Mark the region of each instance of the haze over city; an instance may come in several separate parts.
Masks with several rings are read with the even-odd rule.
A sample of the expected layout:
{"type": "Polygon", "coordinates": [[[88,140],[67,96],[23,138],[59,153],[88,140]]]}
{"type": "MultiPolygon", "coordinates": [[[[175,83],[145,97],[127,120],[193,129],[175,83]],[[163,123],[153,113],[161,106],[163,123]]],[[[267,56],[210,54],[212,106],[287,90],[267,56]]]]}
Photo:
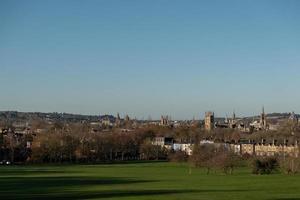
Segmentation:
{"type": "Polygon", "coordinates": [[[87,114],[108,114],[125,113],[131,116],[146,119],[150,116],[157,119],[163,114],[167,114],[176,119],[202,118],[207,110],[215,111],[216,116],[230,115],[234,109],[238,116],[258,115],[264,105],[267,112],[300,112],[299,98],[300,70],[300,1],[294,1],[134,1],[121,1],[0,1],[0,83],[1,99],[0,110],[34,111],[47,112],[63,112],[87,114]]]}

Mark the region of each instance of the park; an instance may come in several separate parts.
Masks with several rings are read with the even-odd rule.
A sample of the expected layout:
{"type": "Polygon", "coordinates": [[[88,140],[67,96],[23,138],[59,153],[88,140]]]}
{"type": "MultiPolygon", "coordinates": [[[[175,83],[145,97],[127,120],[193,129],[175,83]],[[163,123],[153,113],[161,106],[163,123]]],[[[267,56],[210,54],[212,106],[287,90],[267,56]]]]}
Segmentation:
{"type": "Polygon", "coordinates": [[[157,162],[131,162],[127,163],[88,165],[34,165],[12,166],[0,166],[0,199],[125,199],[198,199],[228,199],[232,200],[237,199],[252,199],[295,200],[300,199],[300,175],[288,175],[281,173],[275,173],[267,175],[255,175],[251,173],[251,169],[247,167],[241,167],[236,169],[232,175],[222,173],[222,171],[217,171],[207,174],[205,168],[194,168],[185,163],[157,162]]]}

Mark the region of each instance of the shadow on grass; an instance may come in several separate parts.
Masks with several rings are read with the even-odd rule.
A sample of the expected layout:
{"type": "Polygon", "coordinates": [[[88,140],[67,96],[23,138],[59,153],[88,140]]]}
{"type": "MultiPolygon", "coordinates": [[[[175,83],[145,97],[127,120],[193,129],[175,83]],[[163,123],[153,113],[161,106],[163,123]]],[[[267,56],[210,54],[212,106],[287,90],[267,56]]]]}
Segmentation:
{"type": "Polygon", "coordinates": [[[12,196],[8,195],[4,195],[0,198],[7,199],[44,199],[48,200],[53,199],[72,199],[76,200],[83,199],[91,199],[95,198],[100,199],[115,198],[138,197],[147,196],[170,195],[174,194],[195,193],[204,193],[227,192],[249,192],[249,190],[171,190],[162,189],[158,190],[125,190],[127,191],[119,190],[108,190],[96,192],[95,191],[87,192],[66,192],[56,193],[32,194],[22,195],[20,194],[12,196]]]}
{"type": "MultiPolygon", "coordinates": [[[[0,177],[0,199],[10,200],[11,199],[68,199],[73,200],[98,198],[99,199],[135,197],[149,196],[154,197],[161,195],[170,195],[194,193],[201,195],[201,193],[226,193],[245,192],[249,192],[249,190],[240,190],[224,189],[200,190],[172,189],[147,189],[147,185],[139,190],[133,186],[145,183],[155,183],[160,181],[156,180],[141,180],[129,177],[125,178],[119,177],[104,177],[82,176],[74,176],[62,170],[47,170],[43,171],[35,170],[22,170],[18,171],[14,170],[9,170],[0,172],[5,176],[0,177]],[[130,184],[133,189],[127,190],[121,190],[117,188],[124,185],[129,186],[130,184]],[[18,174],[23,174],[32,176],[18,176],[18,174]],[[59,173],[67,173],[65,175],[59,173]],[[7,178],[4,174],[8,175],[7,178]]],[[[297,199],[289,199],[293,200],[297,199]]]]}
{"type": "Polygon", "coordinates": [[[86,186],[105,185],[128,184],[134,184],[151,182],[155,182],[157,181],[144,180],[140,180],[124,178],[110,177],[98,177],[67,176],[63,177],[1,177],[0,182],[0,197],[1,193],[14,192],[18,191],[18,193],[22,192],[25,193],[37,191],[59,190],[64,188],[80,186],[86,186]]]}
{"type": "MultiPolygon", "coordinates": [[[[29,175],[36,174],[36,175],[40,174],[44,175],[59,174],[63,174],[68,173],[68,172],[61,170],[47,170],[41,169],[31,170],[24,169],[26,170],[8,169],[1,169],[0,174],[1,178],[3,177],[10,176],[14,176],[19,177],[20,175],[24,176],[25,175],[29,175]]],[[[71,173],[76,173],[75,171],[71,173]]]]}

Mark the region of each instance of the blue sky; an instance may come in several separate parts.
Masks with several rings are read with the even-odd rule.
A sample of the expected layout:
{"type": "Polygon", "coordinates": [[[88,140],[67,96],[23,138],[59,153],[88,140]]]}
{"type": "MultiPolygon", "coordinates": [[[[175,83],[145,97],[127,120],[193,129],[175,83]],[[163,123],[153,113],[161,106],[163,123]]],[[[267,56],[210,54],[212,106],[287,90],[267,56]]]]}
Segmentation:
{"type": "Polygon", "coordinates": [[[0,0],[0,110],[6,110],[80,113],[85,114],[126,113],[134,117],[147,119],[148,117],[157,118],[162,114],[169,114],[175,119],[202,118],[205,110],[214,110],[217,116],[230,115],[234,109],[238,115],[249,115],[258,114],[264,104],[267,112],[300,112],[300,1],[294,0],[250,1],[191,1],[163,0],[159,1],[133,0],[125,1],[121,0],[55,1],[29,1],[0,0]]]}

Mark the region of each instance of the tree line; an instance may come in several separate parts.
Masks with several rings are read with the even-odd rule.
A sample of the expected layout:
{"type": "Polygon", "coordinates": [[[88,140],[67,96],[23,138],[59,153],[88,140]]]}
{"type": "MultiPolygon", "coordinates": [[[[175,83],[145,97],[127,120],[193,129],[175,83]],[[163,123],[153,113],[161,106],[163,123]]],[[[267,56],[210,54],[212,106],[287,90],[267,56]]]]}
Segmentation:
{"type": "Polygon", "coordinates": [[[129,132],[123,132],[118,129],[114,129],[104,130],[95,134],[88,123],[65,123],[57,122],[50,125],[42,121],[38,121],[31,124],[37,128],[46,128],[46,132],[30,135],[26,135],[22,137],[8,136],[1,135],[0,140],[1,147],[0,152],[0,160],[9,160],[16,163],[96,163],[135,160],[168,160],[178,162],[188,162],[191,166],[207,168],[207,173],[219,170],[227,174],[233,173],[236,167],[247,165],[253,167],[253,172],[258,174],[269,173],[279,168],[287,173],[294,173],[298,172],[300,163],[297,159],[289,157],[279,158],[275,158],[276,162],[262,158],[256,158],[248,156],[240,156],[235,154],[222,146],[218,147],[210,145],[199,145],[199,140],[208,139],[217,142],[238,142],[241,138],[262,140],[260,139],[264,137],[270,137],[279,139],[288,138],[295,139],[299,138],[300,132],[298,126],[284,126],[278,132],[259,132],[249,135],[241,133],[234,129],[216,129],[210,132],[207,132],[197,126],[193,127],[184,126],[177,128],[163,127],[152,125],[132,130],[129,132]],[[179,151],[175,152],[160,146],[152,144],[152,139],[157,136],[173,137],[176,141],[183,143],[194,143],[193,155],[189,156],[184,152],[179,151]],[[28,149],[28,141],[32,144],[28,149]]]}

